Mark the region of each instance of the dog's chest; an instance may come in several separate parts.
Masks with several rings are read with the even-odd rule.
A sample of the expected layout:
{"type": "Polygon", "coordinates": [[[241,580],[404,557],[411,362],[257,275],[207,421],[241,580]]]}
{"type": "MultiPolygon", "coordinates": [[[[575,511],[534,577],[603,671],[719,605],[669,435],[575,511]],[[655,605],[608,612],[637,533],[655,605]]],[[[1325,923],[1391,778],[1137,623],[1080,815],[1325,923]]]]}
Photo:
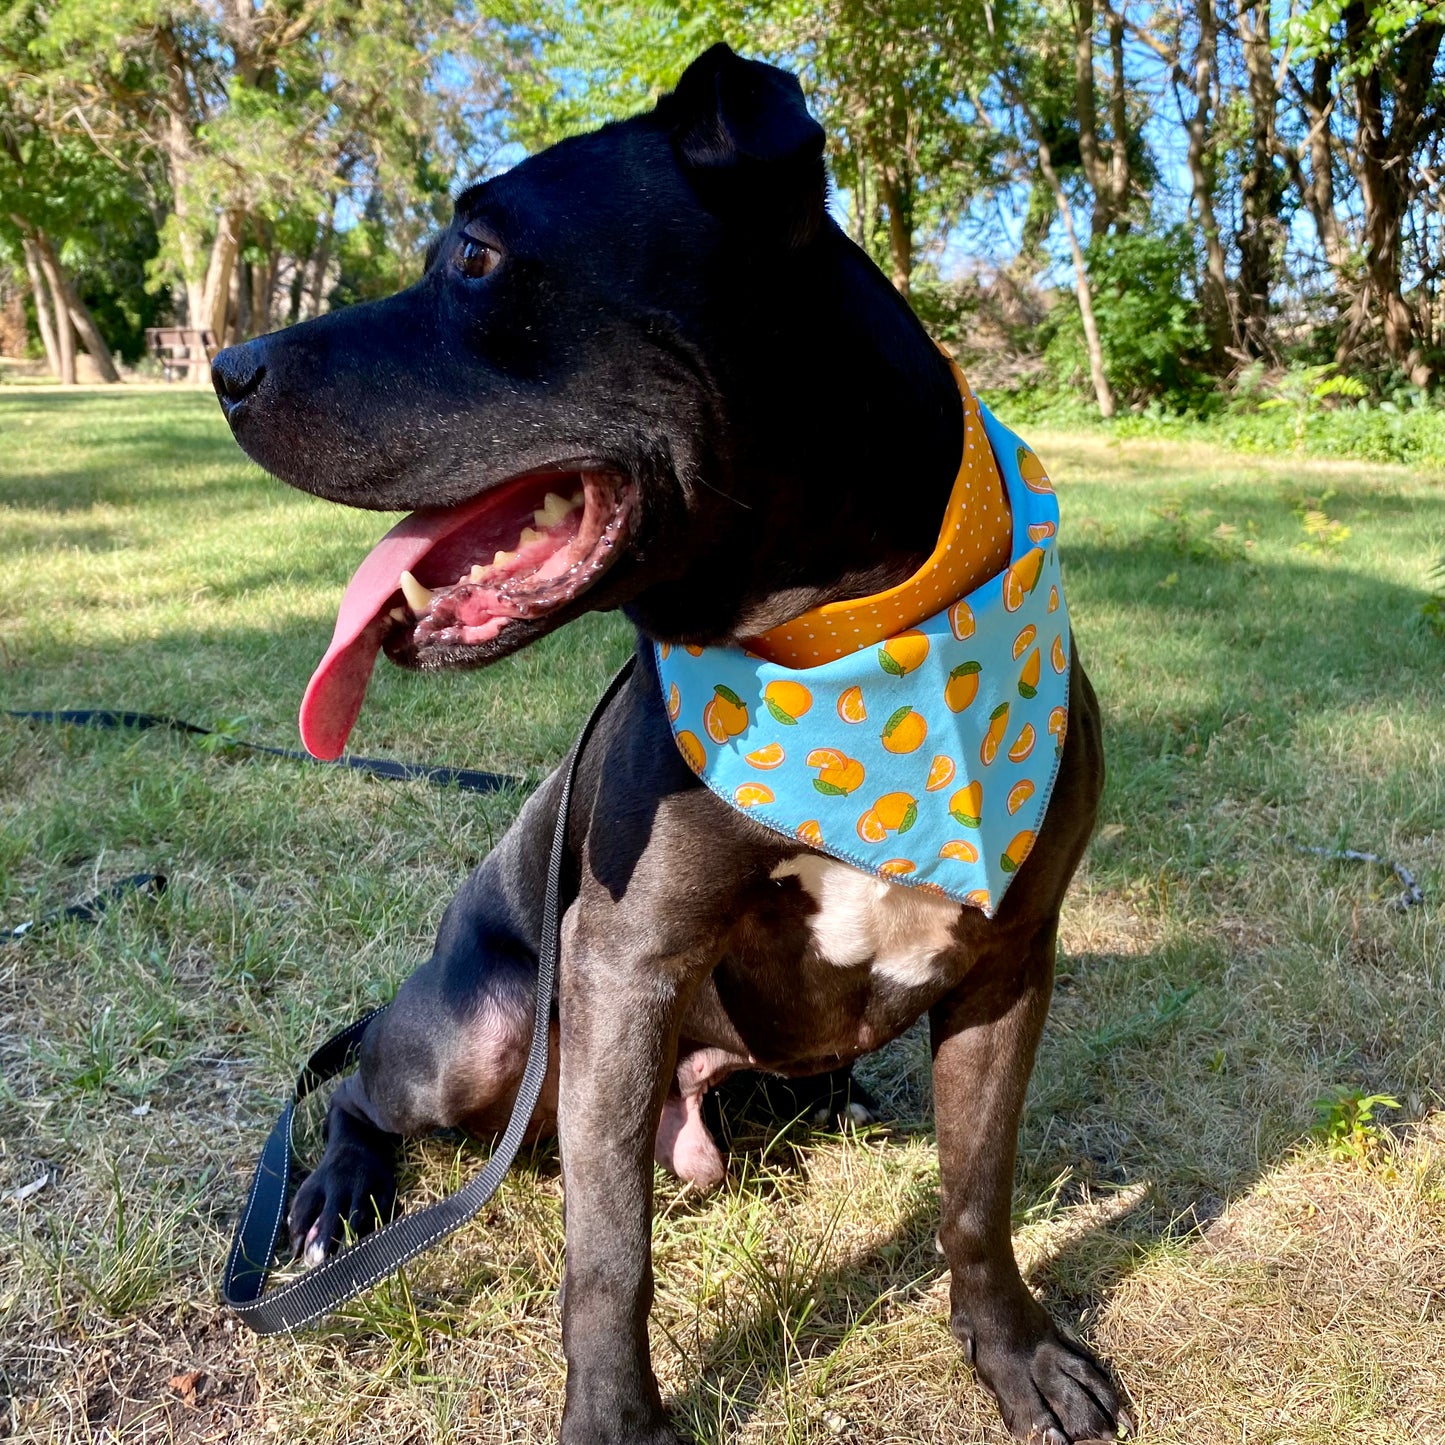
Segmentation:
{"type": "Polygon", "coordinates": [[[773,879],[794,878],[817,907],[809,919],[811,947],[818,959],[841,969],[869,966],[882,981],[908,988],[926,987],[940,979],[955,941],[955,927],[963,907],[950,899],[891,882],[820,854],[799,854],[771,870],[773,879]]]}

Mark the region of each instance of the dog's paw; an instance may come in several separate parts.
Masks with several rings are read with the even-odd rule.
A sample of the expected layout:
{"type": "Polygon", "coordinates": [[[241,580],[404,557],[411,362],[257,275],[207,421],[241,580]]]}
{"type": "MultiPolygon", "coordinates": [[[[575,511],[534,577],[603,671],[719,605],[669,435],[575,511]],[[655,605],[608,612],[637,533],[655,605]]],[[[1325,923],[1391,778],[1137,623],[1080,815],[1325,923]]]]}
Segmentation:
{"type": "Polygon", "coordinates": [[[1017,1439],[1043,1445],[1080,1445],[1084,1442],[1113,1441],[1131,1436],[1134,1427],[1105,1366],[1085,1347],[1050,1324],[1033,1343],[1013,1346],[978,1341],[976,1349],[965,1339],[965,1349],[979,1377],[997,1400],[1005,1425],[1017,1439]]]}
{"type": "Polygon", "coordinates": [[[365,1146],[351,1143],[330,1146],[317,1169],[304,1180],[295,1196],[287,1220],[293,1253],[309,1268],[322,1263],[349,1238],[359,1237],[394,1217],[398,1185],[392,1163],[365,1146]]]}

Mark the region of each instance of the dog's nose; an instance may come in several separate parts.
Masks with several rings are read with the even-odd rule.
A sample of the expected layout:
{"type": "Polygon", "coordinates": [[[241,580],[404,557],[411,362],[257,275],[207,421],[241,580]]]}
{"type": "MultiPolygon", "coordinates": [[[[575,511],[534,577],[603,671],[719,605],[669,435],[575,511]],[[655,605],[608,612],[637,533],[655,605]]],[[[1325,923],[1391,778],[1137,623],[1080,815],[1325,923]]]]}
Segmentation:
{"type": "Polygon", "coordinates": [[[266,374],[262,348],[257,342],[253,341],[224,349],[215,357],[211,367],[211,379],[224,413],[229,419],[240,405],[257,390],[266,374]]]}

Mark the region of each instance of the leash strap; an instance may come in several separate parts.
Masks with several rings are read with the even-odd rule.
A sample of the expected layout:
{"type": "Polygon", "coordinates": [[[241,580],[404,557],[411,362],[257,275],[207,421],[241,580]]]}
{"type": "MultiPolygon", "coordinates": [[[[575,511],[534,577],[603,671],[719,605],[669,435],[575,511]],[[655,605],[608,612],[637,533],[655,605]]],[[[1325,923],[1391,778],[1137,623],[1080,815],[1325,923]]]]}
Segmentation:
{"type": "MultiPolygon", "coordinates": [[[[4,715],[32,722],[103,728],[160,729],[195,736],[224,736],[226,747],[284,759],[312,763],[325,762],[304,752],[231,738],[191,723],[161,715],[106,709],[70,709],[62,710],[7,710],[4,715]]],[[[394,780],[418,780],[478,793],[486,793],[525,785],[521,778],[478,770],[347,755],[325,764],[394,780]]]]}
{"type": "Polygon", "coordinates": [[[295,1091],[264,1146],[225,1268],[221,1298],[246,1325],[259,1334],[273,1334],[305,1327],[372,1286],[470,1221],[493,1196],[512,1164],[537,1103],[547,1072],[550,1018],[560,953],[561,900],[571,795],[579,762],[591,733],[635,667],[635,656],[614,676],[584,726],[565,763],[548,869],[541,930],[532,1041],[520,1086],[506,1129],[484,1167],[460,1190],[427,1208],[394,1220],[293,1281],[264,1294],[286,1210],[293,1148],[293,1123],[297,1105],[320,1084],[345,1070],[355,1057],[368,1027],[385,1008],[374,1009],[326,1041],[312,1054],[297,1081],[295,1091]]]}
{"type": "Polygon", "coordinates": [[[11,928],[2,935],[12,941],[22,940],[34,931],[62,921],[96,922],[111,904],[130,892],[149,891],[159,896],[167,886],[167,876],[159,873],[139,873],[118,880],[99,893],[78,903],[54,910],[35,919],[28,920],[11,928]]]}

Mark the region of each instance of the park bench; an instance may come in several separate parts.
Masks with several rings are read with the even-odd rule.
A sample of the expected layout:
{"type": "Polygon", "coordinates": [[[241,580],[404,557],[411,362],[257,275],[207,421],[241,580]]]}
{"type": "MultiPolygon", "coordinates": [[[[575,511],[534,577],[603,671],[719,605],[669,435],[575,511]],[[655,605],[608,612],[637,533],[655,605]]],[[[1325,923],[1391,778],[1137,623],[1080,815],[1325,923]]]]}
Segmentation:
{"type": "Polygon", "coordinates": [[[145,336],[148,352],[160,362],[165,381],[186,379],[204,381],[208,373],[210,360],[217,348],[214,332],[208,329],[180,327],[146,328],[145,336]]]}

